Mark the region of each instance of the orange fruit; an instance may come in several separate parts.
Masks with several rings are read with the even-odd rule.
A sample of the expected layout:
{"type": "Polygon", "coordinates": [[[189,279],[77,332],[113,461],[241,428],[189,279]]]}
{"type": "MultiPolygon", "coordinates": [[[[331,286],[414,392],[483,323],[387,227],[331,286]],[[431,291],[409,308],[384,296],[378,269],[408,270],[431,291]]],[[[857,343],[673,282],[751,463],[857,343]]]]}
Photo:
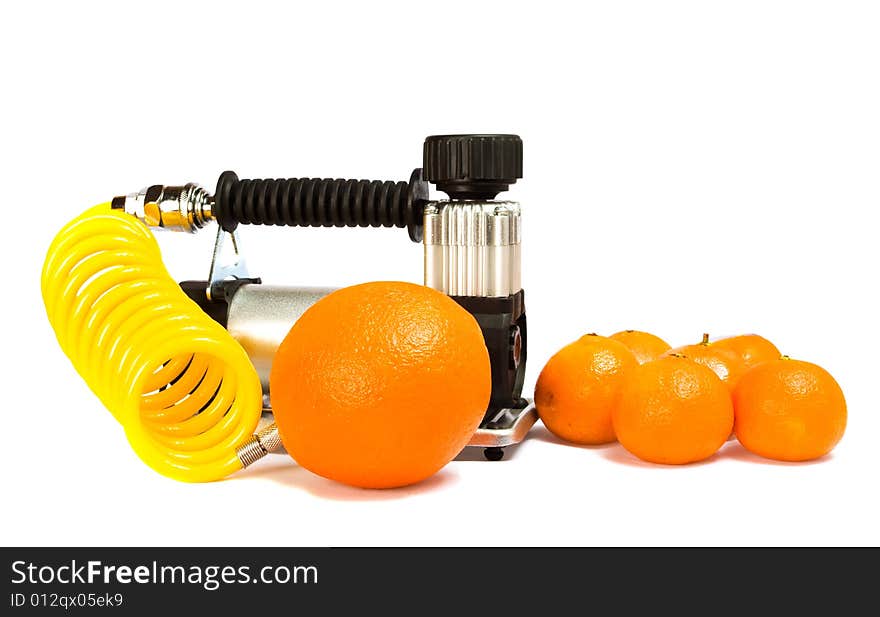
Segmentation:
{"type": "Polygon", "coordinates": [[[340,289],[319,300],[298,319],[276,352],[270,376],[270,397],[283,446],[300,465],[319,475],[353,486],[369,488],[388,488],[414,484],[434,474],[462,450],[478,426],[487,408],[491,387],[490,361],[481,330],[474,318],[449,297],[427,287],[403,282],[373,282],[340,289]]]}
{"type": "Polygon", "coordinates": [[[747,368],[751,368],[765,361],[776,360],[780,358],[781,354],[778,348],[767,339],[756,334],[747,334],[719,339],[711,344],[718,349],[727,349],[739,355],[745,363],[747,368]]]}
{"type": "Polygon", "coordinates": [[[681,355],[712,370],[727,386],[732,393],[738,381],[747,370],[745,362],[739,355],[732,350],[717,346],[709,341],[709,334],[704,334],[703,339],[700,343],[679,347],[666,353],[681,355]]]}
{"type": "Polygon", "coordinates": [[[664,340],[650,333],[634,330],[625,330],[611,335],[610,338],[619,341],[628,347],[636,357],[637,361],[641,364],[655,359],[672,347],[664,340]]]}
{"type": "Polygon", "coordinates": [[[648,462],[668,464],[685,464],[707,459],[725,443],[733,427],[734,415],[730,394],[726,386],[712,370],[689,359],[678,356],[666,356],[639,366],[629,375],[622,396],[612,415],[614,428],[618,439],[625,449],[639,458],[648,462]]]}
{"type": "Polygon", "coordinates": [[[830,452],[841,439],[845,430],[847,419],[846,403],[840,386],[828,372],[815,364],[786,358],[782,358],[763,363],[747,372],[740,381],[733,395],[736,418],[736,436],[746,449],[763,457],[785,461],[803,461],[818,458],[830,452]]]}
{"type": "Polygon", "coordinates": [[[594,335],[588,335],[564,347],[549,360],[540,374],[535,389],[535,402],[538,413],[547,429],[560,438],[577,444],[600,444],[615,441],[615,436],[611,420],[612,409],[619,398],[626,374],[637,366],[637,362],[631,351],[623,344],[610,338],[594,335]]]}

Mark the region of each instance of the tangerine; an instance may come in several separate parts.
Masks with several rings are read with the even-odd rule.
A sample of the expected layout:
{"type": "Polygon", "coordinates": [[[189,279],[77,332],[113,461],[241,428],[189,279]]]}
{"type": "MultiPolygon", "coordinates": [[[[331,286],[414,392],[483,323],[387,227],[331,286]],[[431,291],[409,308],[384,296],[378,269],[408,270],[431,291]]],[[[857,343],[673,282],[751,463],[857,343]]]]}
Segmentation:
{"type": "Polygon", "coordinates": [[[622,446],[637,457],[648,462],[668,464],[686,464],[706,459],[716,452],[726,441],[733,427],[734,415],[730,394],[726,386],[711,369],[681,356],[671,355],[638,366],[627,379],[621,398],[612,415],[614,430],[622,446]]]}
{"type": "Polygon", "coordinates": [[[824,369],[812,363],[784,358],[759,364],[744,375],[734,392],[733,399],[736,417],[736,435],[742,445],[751,452],[767,458],[785,461],[803,461],[819,458],[832,450],[844,435],[847,419],[847,410],[844,395],[836,380],[824,369]]]}
{"type": "Polygon", "coordinates": [[[612,442],[616,439],[611,419],[612,410],[619,398],[626,374],[637,366],[637,361],[631,351],[622,343],[609,338],[592,334],[564,347],[549,360],[539,375],[535,390],[535,402],[538,413],[547,429],[560,438],[575,443],[592,445],[612,442]]]}

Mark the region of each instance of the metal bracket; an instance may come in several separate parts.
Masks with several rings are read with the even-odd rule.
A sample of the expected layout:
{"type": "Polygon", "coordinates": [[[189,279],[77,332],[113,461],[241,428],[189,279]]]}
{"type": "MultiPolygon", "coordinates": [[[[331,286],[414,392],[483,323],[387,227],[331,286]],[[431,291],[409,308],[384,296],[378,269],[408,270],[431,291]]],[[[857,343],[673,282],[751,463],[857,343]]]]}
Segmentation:
{"type": "Polygon", "coordinates": [[[499,409],[491,418],[485,420],[476,431],[467,445],[470,448],[481,448],[485,459],[492,461],[498,461],[504,458],[506,447],[514,445],[524,441],[529,431],[538,419],[538,414],[534,402],[529,399],[522,399],[526,402],[524,407],[499,409]]]}
{"type": "Polygon", "coordinates": [[[531,428],[538,419],[537,411],[534,403],[530,400],[525,407],[513,409],[502,409],[488,422],[484,421],[476,431],[467,445],[471,447],[494,448],[501,448],[522,442],[531,428]]]}
{"type": "Polygon", "coordinates": [[[218,225],[217,230],[206,292],[208,299],[212,300],[215,294],[216,286],[226,280],[248,278],[247,267],[241,249],[241,241],[237,231],[228,232],[218,225]]]}

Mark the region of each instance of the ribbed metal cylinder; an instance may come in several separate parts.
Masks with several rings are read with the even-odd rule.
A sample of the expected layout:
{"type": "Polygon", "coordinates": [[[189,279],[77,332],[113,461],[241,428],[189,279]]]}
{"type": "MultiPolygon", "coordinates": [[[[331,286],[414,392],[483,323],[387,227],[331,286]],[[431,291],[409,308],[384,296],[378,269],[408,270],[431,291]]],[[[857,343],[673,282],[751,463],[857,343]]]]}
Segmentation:
{"type": "Polygon", "coordinates": [[[425,285],[453,296],[504,297],[517,293],[521,288],[521,211],[518,203],[509,201],[465,201],[454,200],[430,202],[426,205],[424,215],[425,285]]]}

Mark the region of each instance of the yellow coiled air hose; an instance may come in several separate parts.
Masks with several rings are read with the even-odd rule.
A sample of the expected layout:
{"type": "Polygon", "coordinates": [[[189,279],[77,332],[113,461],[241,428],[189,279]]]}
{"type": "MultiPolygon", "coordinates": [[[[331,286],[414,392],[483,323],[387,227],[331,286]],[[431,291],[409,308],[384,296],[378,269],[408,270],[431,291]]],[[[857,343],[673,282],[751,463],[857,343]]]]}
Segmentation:
{"type": "Polygon", "coordinates": [[[262,412],[261,380],[243,349],[222,326],[208,317],[180,288],[163,266],[158,244],[148,228],[134,217],[111,209],[109,203],[92,208],[70,222],[57,235],[49,248],[42,273],[41,286],[47,315],[62,348],[86,383],[121,423],[135,452],[153,469],[171,478],[192,482],[213,481],[224,477],[244,466],[236,450],[251,438],[262,412]]]}

